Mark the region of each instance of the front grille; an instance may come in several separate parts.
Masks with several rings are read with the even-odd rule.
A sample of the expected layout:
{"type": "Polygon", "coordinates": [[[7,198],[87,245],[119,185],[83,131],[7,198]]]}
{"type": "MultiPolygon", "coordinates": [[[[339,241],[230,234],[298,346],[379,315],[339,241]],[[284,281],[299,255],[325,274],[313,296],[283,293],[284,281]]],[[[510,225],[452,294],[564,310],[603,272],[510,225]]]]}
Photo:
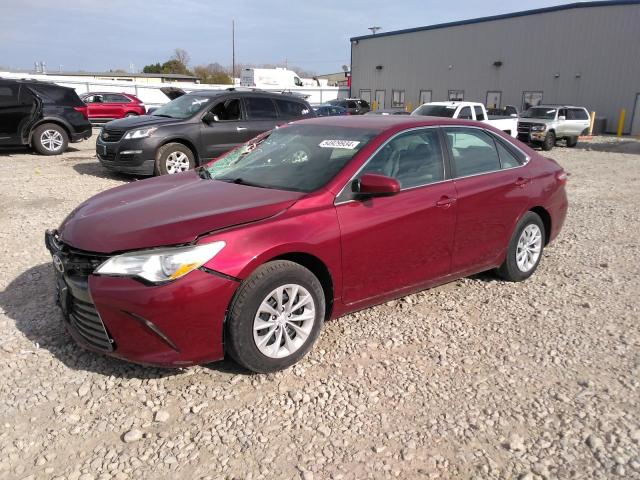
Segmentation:
{"type": "Polygon", "coordinates": [[[520,122],[518,124],[518,133],[529,134],[531,130],[532,123],[528,123],[520,122]]]}
{"type": "Polygon", "coordinates": [[[82,337],[88,343],[95,348],[107,351],[113,351],[113,343],[93,303],[85,302],[78,299],[71,295],[69,296],[69,320],[71,324],[82,337]]]}
{"type": "Polygon", "coordinates": [[[120,141],[125,134],[126,130],[122,129],[116,129],[104,127],[101,135],[101,139],[106,142],[116,142],[120,141]]]}
{"type": "Polygon", "coordinates": [[[113,351],[115,346],[92,300],[89,289],[89,275],[101,264],[109,258],[105,255],[93,254],[74,249],[61,242],[55,232],[47,232],[45,243],[50,252],[60,260],[62,265],[62,271],[56,270],[58,286],[58,300],[67,320],[77,333],[92,347],[104,351],[113,351]]]}

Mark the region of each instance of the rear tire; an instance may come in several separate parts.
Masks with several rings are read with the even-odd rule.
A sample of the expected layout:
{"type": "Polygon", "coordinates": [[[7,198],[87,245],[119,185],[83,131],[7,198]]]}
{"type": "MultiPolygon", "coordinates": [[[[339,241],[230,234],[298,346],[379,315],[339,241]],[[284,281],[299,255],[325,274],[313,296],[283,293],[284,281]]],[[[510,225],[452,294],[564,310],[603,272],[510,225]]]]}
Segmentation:
{"type": "Polygon", "coordinates": [[[312,272],[300,265],[291,261],[277,260],[262,265],[247,279],[241,284],[231,304],[225,326],[225,347],[228,354],[239,364],[255,373],[267,373],[286,369],[300,360],[313,346],[322,328],[325,312],[325,298],[321,284],[312,272]],[[297,305],[303,305],[295,310],[290,310],[297,305]]]}
{"type": "Polygon", "coordinates": [[[156,173],[160,175],[174,174],[183,172],[195,168],[195,158],[193,152],[187,147],[180,143],[169,143],[159,148],[156,157],[156,173]]]}
{"type": "Polygon", "coordinates": [[[129,112],[125,114],[125,118],[130,117],[138,116],[139,115],[133,112],[129,112]]]}
{"type": "Polygon", "coordinates": [[[64,128],[56,124],[51,123],[47,123],[39,126],[35,129],[32,135],[32,147],[39,153],[43,155],[58,155],[63,153],[66,151],[68,144],[68,136],[64,128]]]}
{"type": "Polygon", "coordinates": [[[521,219],[518,223],[509,244],[504,262],[497,270],[498,275],[507,281],[516,282],[522,281],[530,277],[536,270],[542,257],[546,235],[544,225],[540,217],[535,212],[528,211],[521,219]]]}
{"type": "Polygon", "coordinates": [[[577,136],[573,136],[571,137],[567,137],[566,140],[566,145],[567,147],[572,148],[576,146],[578,142],[578,138],[577,136]]]}
{"type": "Polygon", "coordinates": [[[549,132],[548,132],[546,137],[542,145],[542,149],[545,151],[549,151],[553,149],[555,145],[556,141],[556,137],[555,132],[551,131],[549,132]]]}

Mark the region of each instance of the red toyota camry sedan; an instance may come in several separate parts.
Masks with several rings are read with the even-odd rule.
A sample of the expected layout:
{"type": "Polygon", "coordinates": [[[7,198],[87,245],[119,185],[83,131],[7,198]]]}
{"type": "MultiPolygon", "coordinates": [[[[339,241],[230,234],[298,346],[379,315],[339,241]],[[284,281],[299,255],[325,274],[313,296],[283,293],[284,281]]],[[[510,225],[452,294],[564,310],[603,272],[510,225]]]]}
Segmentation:
{"type": "Polygon", "coordinates": [[[291,123],[259,137],[204,166],[178,175],[157,177],[107,190],[82,203],[45,239],[56,271],[57,295],[69,333],[84,347],[134,362],[166,366],[183,366],[219,360],[227,354],[253,372],[271,372],[291,366],[310,350],[326,320],[397,297],[493,268],[507,281],[522,281],[535,273],[545,246],[558,235],[567,213],[566,174],[558,164],[488,125],[444,118],[384,116],[318,118],[291,123]]]}

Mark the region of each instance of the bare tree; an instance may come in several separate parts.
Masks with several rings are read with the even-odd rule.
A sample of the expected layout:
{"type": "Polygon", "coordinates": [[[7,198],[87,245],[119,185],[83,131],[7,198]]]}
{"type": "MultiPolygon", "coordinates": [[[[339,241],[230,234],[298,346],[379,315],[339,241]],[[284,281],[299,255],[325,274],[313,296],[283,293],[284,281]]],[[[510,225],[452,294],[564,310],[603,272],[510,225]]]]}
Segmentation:
{"type": "Polygon", "coordinates": [[[174,50],[174,54],[173,59],[177,60],[179,62],[186,67],[187,67],[190,61],[190,56],[187,51],[181,48],[177,48],[174,50]]]}

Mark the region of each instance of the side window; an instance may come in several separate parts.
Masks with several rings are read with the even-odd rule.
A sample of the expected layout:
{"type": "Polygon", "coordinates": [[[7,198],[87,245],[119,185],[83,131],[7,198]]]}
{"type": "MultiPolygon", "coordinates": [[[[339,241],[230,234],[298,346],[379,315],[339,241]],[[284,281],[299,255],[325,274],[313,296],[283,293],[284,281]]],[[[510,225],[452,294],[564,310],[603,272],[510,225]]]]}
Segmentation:
{"type": "MultiPolygon", "coordinates": [[[[33,94],[28,87],[24,85],[20,87],[19,92],[19,103],[22,105],[32,105],[34,102],[35,98],[33,94]]],[[[1,86],[0,89],[2,88],[1,86]]]]}
{"type": "Polygon", "coordinates": [[[485,117],[482,107],[478,106],[474,106],[475,116],[477,121],[482,121],[486,120],[485,117]]]}
{"type": "Polygon", "coordinates": [[[0,85],[0,106],[8,106],[17,105],[18,101],[19,85],[0,85]]]}
{"type": "Polygon", "coordinates": [[[565,108],[561,109],[560,109],[558,113],[558,119],[563,116],[564,117],[567,119],[569,119],[568,115],[567,114],[567,109],[563,109],[565,108]]]}
{"type": "Polygon", "coordinates": [[[130,103],[130,100],[126,97],[122,95],[114,94],[105,94],[103,97],[103,102],[108,103],[130,103]]]}
{"type": "Polygon", "coordinates": [[[471,120],[473,119],[470,107],[467,106],[462,108],[458,117],[460,119],[466,119],[471,120]]]}
{"type": "Polygon", "coordinates": [[[456,177],[462,177],[499,170],[501,169],[500,160],[494,142],[488,134],[479,129],[465,128],[444,128],[448,143],[452,154],[456,177]]]}
{"type": "Polygon", "coordinates": [[[218,117],[219,121],[233,121],[241,119],[241,110],[240,101],[237,97],[233,99],[227,99],[222,101],[215,104],[211,111],[214,114],[218,117]]]}
{"type": "Polygon", "coordinates": [[[574,120],[588,120],[590,119],[589,115],[586,110],[579,108],[575,108],[577,109],[569,109],[569,117],[567,118],[574,120]]]}
{"type": "Polygon", "coordinates": [[[499,156],[502,168],[504,169],[517,167],[521,165],[521,163],[511,151],[499,140],[495,140],[495,142],[499,156]]]}
{"type": "Polygon", "coordinates": [[[248,120],[265,120],[276,119],[277,115],[274,103],[270,98],[260,97],[245,97],[244,99],[248,120]]]}
{"type": "Polygon", "coordinates": [[[396,178],[403,189],[430,184],[444,179],[444,168],[442,151],[437,130],[433,128],[409,132],[398,136],[389,142],[371,158],[360,174],[367,173],[377,173],[396,178]]]}
{"type": "Polygon", "coordinates": [[[297,102],[287,100],[277,99],[275,101],[279,111],[280,115],[284,117],[298,117],[303,116],[309,113],[308,108],[304,104],[297,102]]]}

